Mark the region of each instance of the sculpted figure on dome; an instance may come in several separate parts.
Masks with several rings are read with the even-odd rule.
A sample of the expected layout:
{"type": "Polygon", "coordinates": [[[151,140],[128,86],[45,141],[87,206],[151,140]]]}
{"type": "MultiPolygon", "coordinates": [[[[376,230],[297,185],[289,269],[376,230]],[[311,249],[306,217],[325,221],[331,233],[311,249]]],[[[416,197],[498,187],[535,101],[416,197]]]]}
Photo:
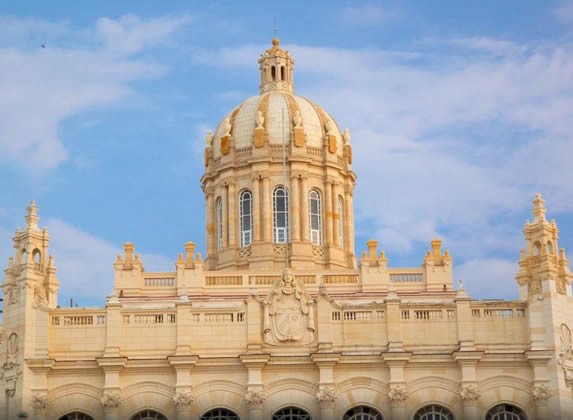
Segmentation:
{"type": "Polygon", "coordinates": [[[295,128],[301,128],[302,120],[300,110],[296,110],[296,111],[293,116],[294,129],[295,128]]]}
{"type": "Polygon", "coordinates": [[[263,114],[262,111],[259,110],[257,113],[256,120],[256,128],[258,129],[262,129],[265,119],[263,114]]]}
{"type": "Polygon", "coordinates": [[[310,344],[314,339],[315,328],[314,323],[314,308],[313,301],[301,283],[296,281],[293,271],[287,268],[283,272],[280,280],[274,284],[264,304],[264,339],[267,344],[275,345],[287,342],[298,342],[302,344],[310,344]]]}

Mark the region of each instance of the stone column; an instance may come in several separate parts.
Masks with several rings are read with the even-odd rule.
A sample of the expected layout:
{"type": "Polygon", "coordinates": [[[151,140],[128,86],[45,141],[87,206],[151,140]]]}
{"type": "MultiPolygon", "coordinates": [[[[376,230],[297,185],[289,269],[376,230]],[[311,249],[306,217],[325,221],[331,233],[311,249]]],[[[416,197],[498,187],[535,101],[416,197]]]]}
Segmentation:
{"type": "Polygon", "coordinates": [[[292,175],[291,178],[291,190],[292,194],[291,207],[290,211],[292,219],[291,237],[292,241],[300,241],[300,220],[301,216],[300,205],[300,192],[298,175],[292,175]]]}
{"type": "Polygon", "coordinates": [[[263,212],[262,216],[263,224],[263,239],[265,242],[272,243],[272,195],[270,181],[270,177],[264,177],[263,180],[263,188],[263,200],[262,198],[263,206],[263,212]]]}
{"type": "Polygon", "coordinates": [[[460,397],[462,401],[463,405],[463,411],[464,415],[463,418],[469,420],[477,420],[480,418],[478,410],[478,400],[481,394],[478,385],[475,383],[471,383],[469,384],[463,384],[460,391],[460,397]]]}
{"type": "Polygon", "coordinates": [[[176,375],[175,392],[172,400],[176,410],[176,420],[183,420],[191,418],[191,414],[193,398],[191,383],[191,371],[197,362],[198,357],[194,355],[187,355],[183,356],[171,356],[168,358],[171,365],[174,367],[176,375]]]}
{"type": "Polygon", "coordinates": [[[331,184],[332,182],[329,178],[324,184],[325,197],[323,201],[324,205],[324,222],[326,237],[326,245],[333,245],[333,228],[332,224],[333,218],[332,197],[332,193],[331,184]]]}
{"type": "Polygon", "coordinates": [[[213,257],[216,247],[216,232],[214,222],[214,200],[213,193],[211,188],[206,189],[206,219],[207,251],[209,257],[213,257]]]}
{"type": "Polygon", "coordinates": [[[301,199],[300,204],[301,212],[300,210],[301,218],[302,241],[306,242],[310,241],[309,222],[308,199],[308,192],[309,194],[308,185],[308,180],[304,174],[301,180],[301,199]]]}
{"type": "Polygon", "coordinates": [[[49,400],[46,392],[39,392],[34,394],[32,398],[32,402],[34,413],[34,420],[47,420],[47,415],[46,411],[49,404],[49,400]]]}
{"type": "Polygon", "coordinates": [[[263,420],[263,404],[265,399],[264,390],[264,385],[262,379],[262,370],[264,366],[270,358],[270,354],[254,353],[252,354],[244,354],[240,355],[241,360],[247,369],[248,373],[247,392],[244,397],[244,399],[248,407],[249,413],[248,418],[255,420],[263,420]]]}
{"type": "Polygon", "coordinates": [[[175,406],[176,410],[176,420],[186,420],[191,418],[191,408],[193,400],[192,393],[190,389],[188,390],[177,390],[173,398],[173,402],[175,406]]]}
{"type": "Polygon", "coordinates": [[[336,393],[334,379],[334,368],[340,357],[340,353],[322,353],[318,352],[310,356],[319,369],[319,385],[316,397],[320,404],[321,412],[320,419],[334,419],[334,415],[336,398],[336,393]]]}
{"type": "Polygon", "coordinates": [[[345,249],[348,256],[354,254],[354,231],[353,202],[352,185],[346,185],[345,188],[345,229],[346,227],[345,236],[345,249]]]}
{"type": "Polygon", "coordinates": [[[389,390],[388,397],[391,402],[391,419],[406,419],[406,409],[405,405],[408,395],[405,385],[401,384],[391,384],[389,390]]]}
{"type": "MultiPolygon", "coordinates": [[[[218,195],[221,200],[221,208],[222,206],[221,214],[222,218],[221,222],[222,236],[222,248],[225,248],[229,246],[228,231],[228,200],[227,187],[223,186],[220,191],[218,195]]],[[[218,225],[217,227],[216,205],[214,205],[213,215],[214,223],[214,230],[213,238],[214,246],[218,249],[217,239],[218,241],[217,234],[218,225]]]]}
{"type": "Polygon", "coordinates": [[[238,223],[237,216],[237,210],[236,189],[235,184],[229,182],[227,191],[228,209],[228,226],[229,248],[237,248],[237,240],[236,236],[238,223]]]}
{"type": "Polygon", "coordinates": [[[342,247],[342,245],[339,240],[340,237],[339,222],[341,215],[338,210],[338,188],[335,182],[331,183],[332,192],[332,196],[333,222],[332,220],[333,226],[333,244],[342,247]]]}
{"type": "Polygon", "coordinates": [[[104,408],[104,416],[105,420],[119,420],[121,419],[119,411],[119,408],[121,404],[121,396],[119,392],[119,388],[113,389],[104,390],[104,393],[100,401],[104,408]]]}
{"type": "Polygon", "coordinates": [[[253,241],[261,241],[261,223],[260,200],[260,182],[261,176],[257,175],[253,180],[252,185],[253,203],[252,201],[253,212],[252,216],[253,230],[253,241]]]}

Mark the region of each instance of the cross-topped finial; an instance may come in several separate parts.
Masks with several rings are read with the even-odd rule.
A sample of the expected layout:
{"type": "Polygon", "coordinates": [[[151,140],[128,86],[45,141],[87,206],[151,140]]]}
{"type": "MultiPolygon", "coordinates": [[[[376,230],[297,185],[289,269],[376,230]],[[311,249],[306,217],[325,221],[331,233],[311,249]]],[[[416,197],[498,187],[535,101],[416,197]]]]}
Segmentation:
{"type": "Polygon", "coordinates": [[[534,223],[540,221],[546,221],[545,216],[547,211],[544,205],[544,201],[540,193],[536,193],[535,199],[532,202],[534,205],[532,213],[533,213],[534,219],[534,223]]]}
{"type": "Polygon", "coordinates": [[[36,201],[31,201],[29,205],[26,210],[27,210],[27,215],[26,213],[25,219],[27,227],[37,228],[39,219],[38,212],[38,208],[35,202],[36,201]]]}

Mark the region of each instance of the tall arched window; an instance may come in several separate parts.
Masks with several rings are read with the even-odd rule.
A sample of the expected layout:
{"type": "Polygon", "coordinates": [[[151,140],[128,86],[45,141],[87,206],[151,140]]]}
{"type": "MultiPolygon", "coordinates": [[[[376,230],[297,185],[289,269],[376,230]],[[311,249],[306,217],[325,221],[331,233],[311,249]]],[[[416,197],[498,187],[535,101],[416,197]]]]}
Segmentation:
{"type": "Polygon", "coordinates": [[[224,408],[215,408],[203,414],[200,418],[200,420],[240,420],[238,415],[232,411],[224,408]]]}
{"type": "Polygon", "coordinates": [[[131,417],[131,420],[168,420],[166,416],[154,410],[143,410],[131,417]]]}
{"type": "Polygon", "coordinates": [[[495,406],[489,410],[486,415],[486,420],[526,420],[526,416],[524,412],[519,408],[510,404],[500,404],[495,406]]]}
{"type": "Polygon", "coordinates": [[[216,201],[216,223],[217,231],[216,229],[217,235],[217,247],[219,250],[223,248],[223,209],[222,200],[219,196],[216,201]]]}
{"type": "Polygon", "coordinates": [[[277,186],[273,192],[273,241],[276,243],[287,243],[289,239],[288,230],[288,192],[286,188],[282,186],[277,186]]]}
{"type": "Polygon", "coordinates": [[[271,66],[271,75],[272,81],[275,81],[276,79],[276,68],[273,64],[273,66],[271,66]]]}
{"type": "Polygon", "coordinates": [[[310,238],[313,245],[322,245],[322,206],[320,193],[314,189],[309,192],[309,207],[310,229],[310,238]]]}
{"type": "Polygon", "coordinates": [[[247,190],[240,192],[239,203],[239,218],[240,246],[242,247],[249,246],[252,241],[252,193],[247,190]]]}
{"type": "Polygon", "coordinates": [[[349,409],[344,415],[343,420],[383,420],[382,414],[377,410],[373,408],[366,406],[360,406],[349,409]]]}
{"type": "Polygon", "coordinates": [[[338,243],[340,247],[344,247],[344,201],[342,197],[343,196],[339,196],[337,206],[338,204],[338,243]]]}
{"type": "Polygon", "coordinates": [[[59,420],[94,420],[92,417],[84,413],[76,411],[77,412],[72,412],[65,415],[59,418],[59,420]]]}
{"type": "Polygon", "coordinates": [[[434,404],[425,406],[416,412],[414,416],[414,420],[454,420],[453,413],[448,409],[439,405],[434,404]]]}
{"type": "Polygon", "coordinates": [[[274,413],[271,420],[313,420],[310,414],[304,410],[297,407],[286,407],[274,413]]]}

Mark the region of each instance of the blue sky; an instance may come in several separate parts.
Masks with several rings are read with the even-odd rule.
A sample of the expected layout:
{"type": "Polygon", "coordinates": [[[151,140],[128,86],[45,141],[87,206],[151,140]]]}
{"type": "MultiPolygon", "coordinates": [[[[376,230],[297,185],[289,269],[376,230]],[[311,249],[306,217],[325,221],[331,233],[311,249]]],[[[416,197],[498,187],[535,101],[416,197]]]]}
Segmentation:
{"type": "Polygon", "coordinates": [[[101,305],[113,286],[112,264],[124,241],[133,241],[148,271],[171,271],[184,242],[191,240],[204,252],[204,201],[200,186],[203,139],[206,129],[214,129],[223,115],[248,96],[258,94],[257,56],[270,45],[275,26],[282,45],[295,56],[295,92],[318,102],[352,133],[354,169],[359,178],[355,198],[357,256],[365,249],[366,239],[377,238],[393,266],[419,266],[432,238],[441,237],[454,258],[456,281],[463,278],[467,291],[475,298],[517,298],[516,264],[523,241],[521,231],[536,191],[544,194],[550,217],[556,219],[561,229],[560,246],[573,251],[573,23],[573,1],[515,1],[291,2],[283,8],[274,3],[214,1],[138,1],[104,2],[51,1],[3,2],[0,15],[0,260],[4,266],[12,252],[11,235],[22,224],[27,203],[34,198],[40,207],[41,224],[48,227],[61,285],[60,298],[63,305],[72,297],[82,305],[101,305]]]}

